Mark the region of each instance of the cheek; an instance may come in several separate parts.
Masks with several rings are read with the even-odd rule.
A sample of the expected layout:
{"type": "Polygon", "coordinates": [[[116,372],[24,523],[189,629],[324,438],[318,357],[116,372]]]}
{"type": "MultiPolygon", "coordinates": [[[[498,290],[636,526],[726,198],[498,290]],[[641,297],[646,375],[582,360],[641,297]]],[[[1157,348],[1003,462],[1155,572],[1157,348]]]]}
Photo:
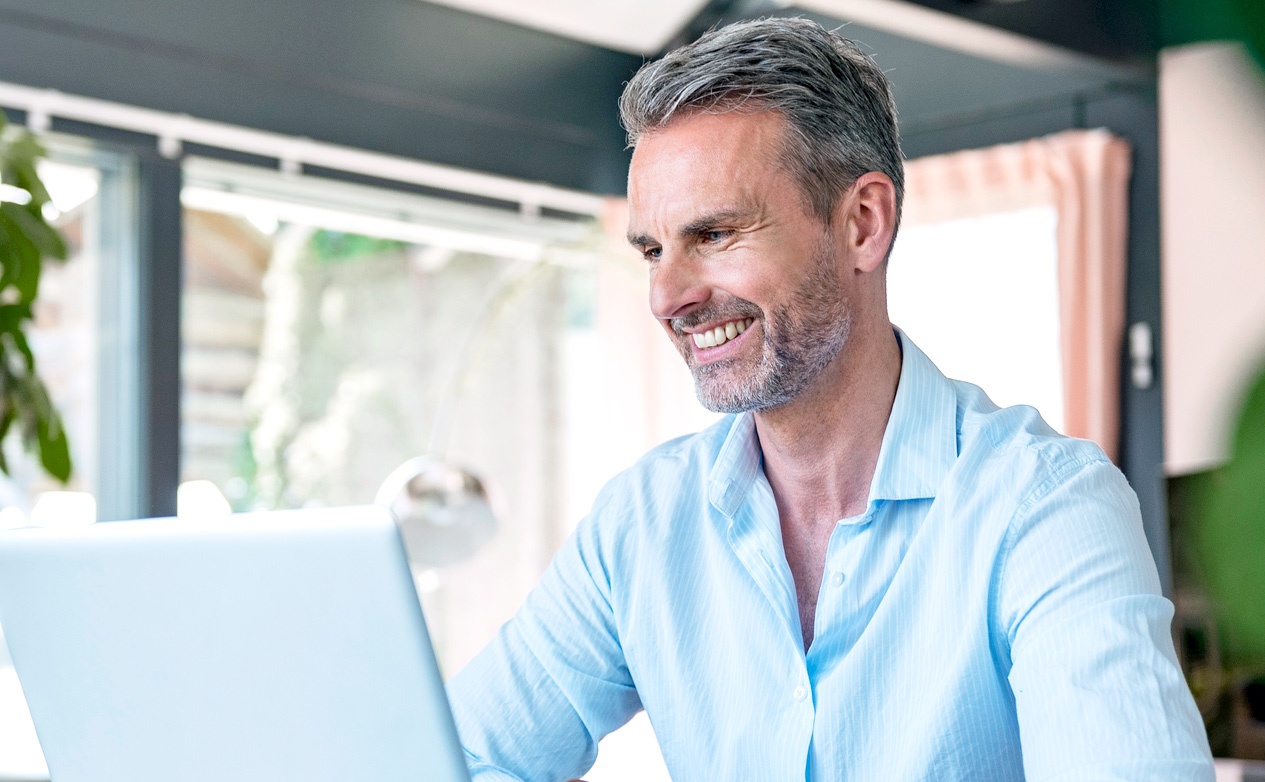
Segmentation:
{"type": "Polygon", "coordinates": [[[714,264],[709,275],[711,286],[730,295],[753,303],[767,311],[783,298],[786,291],[793,290],[796,286],[793,261],[778,254],[769,252],[758,252],[754,250],[732,254],[725,262],[714,264]]]}

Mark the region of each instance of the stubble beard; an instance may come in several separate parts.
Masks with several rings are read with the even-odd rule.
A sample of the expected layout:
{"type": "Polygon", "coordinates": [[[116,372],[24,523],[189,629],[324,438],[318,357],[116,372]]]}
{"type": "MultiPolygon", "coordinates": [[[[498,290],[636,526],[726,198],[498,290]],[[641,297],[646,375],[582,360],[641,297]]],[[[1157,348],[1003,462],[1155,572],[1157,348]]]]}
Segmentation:
{"type": "Polygon", "coordinates": [[[786,303],[767,316],[760,307],[744,299],[719,307],[709,307],[672,321],[678,347],[694,376],[697,398],[706,409],[720,413],[736,413],[774,409],[785,405],[800,395],[841,352],[850,334],[852,322],[851,309],[837,279],[830,242],[825,238],[816,252],[808,275],[786,303]],[[737,357],[701,365],[695,361],[686,329],[709,321],[754,317],[760,325],[762,339],[759,362],[752,368],[737,357]]]}

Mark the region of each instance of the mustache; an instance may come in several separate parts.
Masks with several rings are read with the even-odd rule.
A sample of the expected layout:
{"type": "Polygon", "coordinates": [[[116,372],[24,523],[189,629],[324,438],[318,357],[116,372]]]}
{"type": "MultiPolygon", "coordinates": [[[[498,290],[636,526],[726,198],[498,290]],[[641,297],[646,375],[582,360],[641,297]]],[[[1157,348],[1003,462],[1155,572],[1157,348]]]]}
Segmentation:
{"type": "Polygon", "coordinates": [[[724,320],[732,320],[742,318],[763,318],[764,312],[759,306],[749,301],[741,299],[737,299],[720,306],[709,306],[698,309],[681,316],[669,319],[669,324],[675,334],[682,337],[687,335],[686,329],[695,328],[703,323],[724,320]]]}

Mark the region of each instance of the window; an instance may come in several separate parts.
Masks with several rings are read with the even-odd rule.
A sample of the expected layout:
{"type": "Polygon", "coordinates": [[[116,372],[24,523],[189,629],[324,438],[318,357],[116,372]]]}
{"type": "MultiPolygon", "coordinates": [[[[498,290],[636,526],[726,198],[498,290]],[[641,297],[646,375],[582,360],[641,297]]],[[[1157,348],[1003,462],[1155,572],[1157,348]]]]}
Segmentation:
{"type": "Polygon", "coordinates": [[[899,234],[888,265],[889,315],[947,376],[979,385],[999,407],[1021,404],[1034,406],[1054,429],[1063,431],[1063,402],[1055,229],[1058,215],[1053,207],[1034,208],[904,227],[899,234]]]}
{"type": "MultiPolygon", "coordinates": [[[[499,528],[490,542],[470,558],[446,567],[415,566],[416,579],[442,669],[451,675],[481,649],[518,607],[604,482],[645,452],[647,432],[679,434],[715,420],[694,402],[688,373],[645,310],[644,268],[610,271],[600,230],[591,220],[532,218],[503,210],[194,159],[185,168],[181,513],[371,503],[386,476],[409,457],[438,451],[484,479],[498,511],[499,528]],[[647,331],[675,373],[664,388],[628,384],[623,349],[647,331]],[[650,420],[640,409],[655,406],[650,396],[662,396],[676,412],[650,420]]],[[[604,759],[587,778],[617,781],[630,757],[649,779],[662,767],[649,723],[644,716],[603,744],[604,759]]]]}
{"type": "Polygon", "coordinates": [[[475,556],[443,568],[417,567],[418,583],[441,664],[450,674],[478,651],[520,604],[569,529],[563,517],[562,343],[569,324],[582,322],[593,258],[582,249],[595,230],[588,221],[521,216],[517,212],[312,178],[290,178],[261,169],[191,159],[186,165],[184,202],[185,260],[182,339],[182,514],[226,509],[247,510],[371,503],[387,475],[409,458],[433,452],[469,469],[486,483],[499,516],[499,530],[475,556]]]}
{"type": "MultiPolygon", "coordinates": [[[[16,435],[3,444],[12,475],[0,478],[0,528],[40,524],[80,523],[133,516],[136,501],[135,460],[136,352],[134,182],[131,165],[125,157],[56,135],[44,140],[50,156],[39,164],[39,172],[52,198],[51,219],[69,243],[67,262],[45,262],[30,340],[39,372],[64,420],[71,448],[74,471],[70,484],[62,487],[40,470],[37,460],[25,454],[16,435]]],[[[47,773],[26,704],[0,631],[0,756],[5,774],[36,779],[47,773]]]]}

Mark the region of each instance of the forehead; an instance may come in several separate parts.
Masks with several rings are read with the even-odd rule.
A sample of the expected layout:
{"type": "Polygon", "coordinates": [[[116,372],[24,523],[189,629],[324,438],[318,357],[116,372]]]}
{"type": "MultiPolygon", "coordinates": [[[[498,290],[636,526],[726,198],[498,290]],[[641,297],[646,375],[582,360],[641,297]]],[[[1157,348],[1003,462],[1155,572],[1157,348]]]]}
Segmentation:
{"type": "Polygon", "coordinates": [[[631,223],[649,228],[657,224],[687,221],[699,213],[763,201],[770,188],[783,189],[789,181],[779,159],[786,130],[785,121],[777,112],[764,111],[753,113],[698,114],[676,119],[668,125],[643,136],[635,149],[630,167],[628,189],[631,223]]]}

